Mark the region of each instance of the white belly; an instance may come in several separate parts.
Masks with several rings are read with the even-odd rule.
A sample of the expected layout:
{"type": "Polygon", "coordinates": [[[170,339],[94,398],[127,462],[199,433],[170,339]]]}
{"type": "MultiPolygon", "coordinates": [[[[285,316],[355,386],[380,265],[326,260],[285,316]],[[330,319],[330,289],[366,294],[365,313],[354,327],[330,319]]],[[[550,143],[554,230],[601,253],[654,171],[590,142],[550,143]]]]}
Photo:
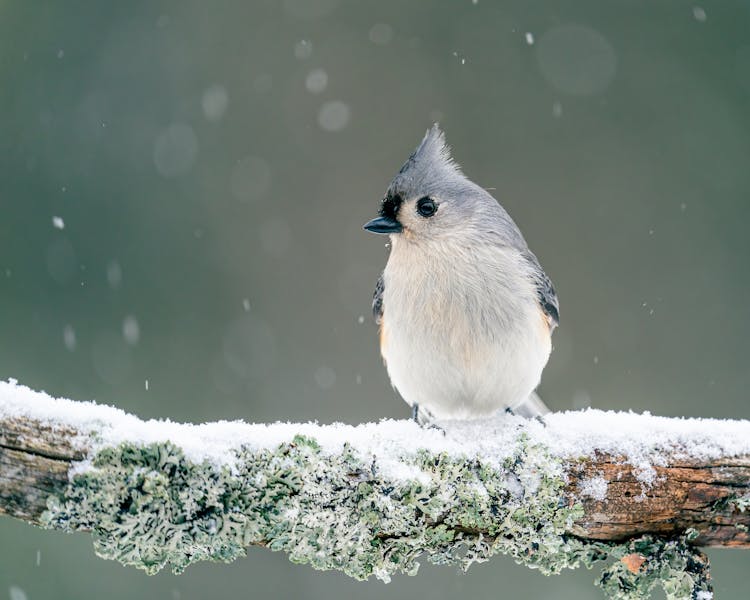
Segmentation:
{"type": "Polygon", "coordinates": [[[400,269],[397,262],[390,261],[385,273],[384,314],[381,336],[381,349],[392,383],[407,403],[428,410],[437,419],[467,419],[489,415],[501,409],[512,408],[525,401],[537,386],[551,350],[549,330],[537,303],[534,286],[523,277],[512,281],[503,273],[514,272],[506,262],[513,257],[505,257],[506,263],[489,267],[473,260],[471,264],[436,277],[436,265],[425,265],[424,273],[400,269]],[[478,272],[485,272],[481,285],[467,284],[467,278],[474,283],[478,272]]]}

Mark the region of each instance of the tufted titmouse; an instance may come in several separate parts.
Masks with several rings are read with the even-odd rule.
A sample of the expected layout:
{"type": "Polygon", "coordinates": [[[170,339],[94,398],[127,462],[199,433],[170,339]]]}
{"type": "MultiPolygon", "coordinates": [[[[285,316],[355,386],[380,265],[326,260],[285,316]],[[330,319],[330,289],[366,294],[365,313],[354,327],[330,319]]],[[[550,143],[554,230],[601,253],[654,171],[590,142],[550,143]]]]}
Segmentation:
{"type": "Polygon", "coordinates": [[[525,416],[538,416],[549,411],[534,392],[551,350],[551,334],[559,319],[558,300],[553,286],[510,216],[487,191],[467,179],[452,159],[439,126],[433,126],[387,188],[378,216],[363,226],[371,232],[391,235],[391,249],[387,264],[378,281],[373,300],[373,312],[380,329],[380,348],[392,383],[412,409],[414,418],[423,423],[436,419],[466,419],[484,417],[504,408],[525,416]]]}

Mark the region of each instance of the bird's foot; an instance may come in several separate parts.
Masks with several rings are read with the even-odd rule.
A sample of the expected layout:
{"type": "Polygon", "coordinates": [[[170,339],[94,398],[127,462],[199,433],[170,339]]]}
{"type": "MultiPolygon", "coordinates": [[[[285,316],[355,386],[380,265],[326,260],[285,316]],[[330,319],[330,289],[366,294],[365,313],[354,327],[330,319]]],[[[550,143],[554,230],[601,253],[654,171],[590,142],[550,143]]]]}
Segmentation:
{"type": "Polygon", "coordinates": [[[516,416],[520,416],[528,419],[532,418],[537,421],[545,427],[547,426],[545,419],[546,414],[529,415],[517,414],[511,407],[507,407],[504,412],[507,415],[516,416]]]}
{"type": "Polygon", "coordinates": [[[440,432],[444,435],[446,434],[445,430],[434,423],[434,417],[427,411],[423,409],[421,411],[418,404],[415,404],[411,406],[412,410],[411,418],[421,427],[427,429],[434,429],[440,432]]]}

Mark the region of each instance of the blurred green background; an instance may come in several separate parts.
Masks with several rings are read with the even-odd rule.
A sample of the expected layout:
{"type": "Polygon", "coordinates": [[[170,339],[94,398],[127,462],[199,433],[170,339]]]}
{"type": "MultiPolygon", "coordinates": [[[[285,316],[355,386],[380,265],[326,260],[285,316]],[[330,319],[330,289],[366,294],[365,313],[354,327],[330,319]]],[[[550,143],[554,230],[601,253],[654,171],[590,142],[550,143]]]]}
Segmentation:
{"type": "MultiPolygon", "coordinates": [[[[746,2],[545,2],[470,0],[434,2],[311,0],[223,2],[69,2],[0,0],[0,375],[57,395],[110,403],[142,416],[194,421],[221,419],[359,421],[408,416],[407,408],[391,389],[380,361],[370,311],[371,290],[387,255],[382,239],[362,232],[361,224],[374,215],[387,184],[433,121],[440,121],[467,175],[493,192],[516,220],[559,290],[562,318],[540,392],[553,409],[596,407],[690,416],[750,417],[746,347],[750,329],[750,234],[750,5],[746,2]]],[[[366,583],[288,563],[285,556],[255,549],[233,565],[198,564],[179,577],[165,573],[152,577],[94,557],[89,537],[47,533],[8,519],[0,519],[0,599],[178,599],[265,597],[457,598],[599,598],[591,572],[579,571],[548,579],[502,558],[460,575],[455,569],[424,566],[418,577],[366,583]]],[[[719,598],[745,598],[750,553],[712,551],[719,598]]]]}

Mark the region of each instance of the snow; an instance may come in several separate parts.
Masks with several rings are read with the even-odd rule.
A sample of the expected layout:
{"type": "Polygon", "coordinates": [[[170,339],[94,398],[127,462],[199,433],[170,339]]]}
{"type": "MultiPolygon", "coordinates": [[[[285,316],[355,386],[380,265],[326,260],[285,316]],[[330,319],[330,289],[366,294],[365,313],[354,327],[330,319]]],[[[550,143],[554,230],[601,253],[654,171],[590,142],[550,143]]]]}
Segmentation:
{"type": "Polygon", "coordinates": [[[113,289],[117,289],[121,285],[122,281],[122,271],[121,267],[117,261],[112,261],[107,265],[106,274],[107,279],[109,286],[113,289]]]}
{"type": "Polygon", "coordinates": [[[378,23],[373,25],[369,32],[369,40],[375,44],[382,46],[387,45],[391,42],[394,36],[394,30],[390,25],[383,23],[378,23]]]}
{"type": "Polygon", "coordinates": [[[310,93],[319,94],[325,91],[328,83],[328,76],[326,71],[321,68],[316,68],[309,72],[305,80],[305,87],[310,93]]]}
{"type": "Polygon", "coordinates": [[[133,346],[138,343],[140,336],[140,327],[136,318],[132,315],[127,315],[123,321],[122,328],[123,337],[127,344],[133,346]]]}
{"type": "Polygon", "coordinates": [[[349,105],[340,100],[332,100],[324,103],[321,107],[318,116],[318,122],[321,128],[327,131],[334,132],[340,131],[344,129],[350,121],[351,113],[349,105]]]}
{"type": "Polygon", "coordinates": [[[308,40],[303,39],[296,43],[294,47],[294,52],[295,58],[300,60],[304,60],[308,59],[311,55],[313,50],[312,43],[308,40]]]}
{"type": "Polygon", "coordinates": [[[598,501],[602,501],[606,500],[608,483],[604,477],[599,476],[583,479],[579,485],[579,492],[582,497],[589,497],[598,501]]]}
{"type": "MultiPolygon", "coordinates": [[[[530,443],[544,446],[553,455],[563,459],[595,456],[597,452],[619,457],[634,466],[644,485],[653,482],[655,465],[663,465],[667,453],[681,459],[709,460],[724,457],[750,456],[750,421],[688,418],[668,418],[630,412],[618,412],[590,409],[549,414],[544,423],[507,415],[479,421],[441,423],[442,431],[434,428],[424,429],[407,420],[386,420],[354,426],[337,423],[329,425],[288,423],[250,424],[243,421],[222,421],[197,425],[176,423],[170,420],[143,420],[111,406],[52,397],[9,380],[0,384],[0,418],[20,418],[36,420],[52,426],[73,428],[80,432],[79,446],[97,448],[131,442],[144,444],[170,441],[182,448],[187,458],[193,461],[233,465],[235,450],[243,446],[252,450],[273,449],[299,435],[315,439],[324,453],[339,453],[347,442],[365,456],[377,456],[380,467],[394,477],[411,478],[420,476],[415,469],[404,465],[401,459],[422,449],[434,452],[446,452],[453,456],[479,457],[492,464],[499,464],[516,452],[519,434],[526,433],[530,443]],[[97,431],[96,441],[89,435],[97,431]]],[[[598,499],[606,495],[606,483],[592,478],[582,491],[598,499]]]]}
{"type": "Polygon", "coordinates": [[[207,120],[214,122],[219,121],[224,115],[227,109],[229,102],[228,92],[225,87],[219,84],[214,84],[207,88],[203,93],[201,101],[203,112],[207,120]]]}
{"type": "Polygon", "coordinates": [[[74,328],[69,324],[64,327],[63,332],[63,339],[65,347],[71,352],[75,350],[77,342],[76,334],[74,328]]]}

